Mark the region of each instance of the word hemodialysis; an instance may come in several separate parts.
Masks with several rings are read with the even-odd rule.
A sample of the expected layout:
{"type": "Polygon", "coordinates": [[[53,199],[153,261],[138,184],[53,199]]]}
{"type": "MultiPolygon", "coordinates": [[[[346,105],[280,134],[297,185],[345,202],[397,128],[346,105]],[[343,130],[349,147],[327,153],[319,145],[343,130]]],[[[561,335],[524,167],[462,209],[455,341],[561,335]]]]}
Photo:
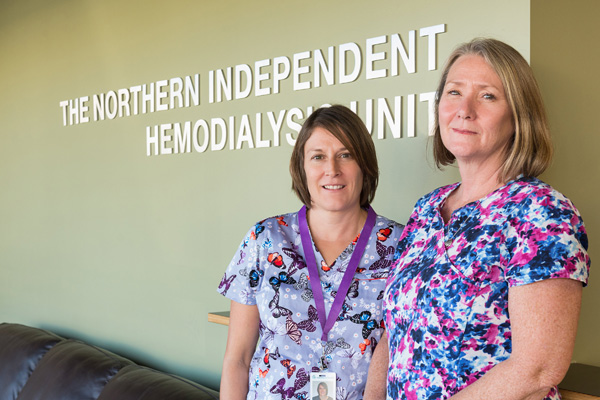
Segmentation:
{"type": "MultiPolygon", "coordinates": [[[[219,151],[225,149],[234,150],[273,147],[278,147],[283,143],[293,146],[301,126],[300,121],[309,116],[313,111],[313,107],[307,107],[305,111],[299,108],[293,108],[277,112],[257,113],[253,116],[246,114],[238,117],[202,119],[180,123],[169,123],[146,127],[146,156],[157,155],[178,154],[194,152],[219,151]]],[[[411,94],[406,97],[406,113],[403,113],[402,96],[396,96],[393,100],[393,108],[389,106],[387,99],[383,98],[366,100],[361,110],[355,100],[348,105],[355,113],[364,112],[364,120],[368,130],[376,139],[385,139],[387,130],[394,139],[402,138],[403,124],[406,128],[405,137],[415,137],[416,129],[416,105],[417,95],[411,94]]],[[[426,103],[425,111],[428,117],[427,133],[431,132],[433,121],[434,92],[426,92],[418,95],[419,102],[426,103]]]]}

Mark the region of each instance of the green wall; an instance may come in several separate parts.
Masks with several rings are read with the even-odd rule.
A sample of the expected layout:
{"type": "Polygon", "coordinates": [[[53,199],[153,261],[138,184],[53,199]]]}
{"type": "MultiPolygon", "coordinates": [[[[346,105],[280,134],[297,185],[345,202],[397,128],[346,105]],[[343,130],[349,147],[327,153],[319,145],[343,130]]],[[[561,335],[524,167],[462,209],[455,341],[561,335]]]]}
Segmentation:
{"type": "MultiPolygon", "coordinates": [[[[358,114],[365,119],[367,100],[383,98],[393,108],[394,96],[402,96],[402,138],[394,139],[388,126],[383,139],[375,139],[381,170],[380,188],[373,207],[380,213],[404,223],[416,199],[427,191],[457,179],[457,170],[436,171],[427,152],[428,105],[418,101],[418,94],[434,91],[442,62],[455,45],[476,36],[492,36],[507,41],[532,58],[540,76],[553,73],[554,64],[537,58],[537,21],[528,1],[434,0],[401,3],[395,0],[282,2],[265,0],[251,2],[192,0],[157,1],[25,0],[2,3],[0,15],[0,125],[0,186],[0,321],[18,322],[49,329],[104,346],[149,365],[218,387],[227,327],[207,322],[207,312],[228,310],[228,302],[214,291],[226,266],[247,229],[261,218],[297,209],[301,205],[291,192],[287,167],[291,149],[282,138],[280,146],[273,146],[274,134],[268,127],[266,114],[308,109],[327,103],[358,104],[358,114]],[[397,33],[407,45],[410,31],[416,31],[416,73],[409,73],[402,65],[399,75],[367,80],[365,66],[356,81],[294,91],[291,77],[281,82],[280,93],[211,103],[208,96],[208,71],[285,57],[356,43],[365,55],[367,39],[385,37],[387,43],[374,47],[382,52],[397,33]],[[79,98],[200,73],[200,105],[64,126],[61,102],[79,98]],[[146,127],[218,118],[225,119],[263,115],[263,137],[271,141],[271,147],[230,149],[179,154],[146,156],[146,127]],[[419,35],[423,28],[445,24],[445,33],[437,34],[436,69],[428,70],[428,39],[419,35]],[[417,93],[415,137],[408,137],[408,97],[417,93]]],[[[557,160],[547,179],[575,200],[588,224],[593,248],[597,220],[587,194],[595,176],[591,121],[572,132],[559,127],[565,122],[561,105],[548,101],[556,131],[557,160]],[[573,174],[589,185],[578,185],[573,174]]],[[[542,87],[578,113],[593,76],[580,75],[581,65],[560,68],[561,75],[578,83],[564,86],[552,80],[542,87]]],[[[591,343],[595,330],[591,309],[600,301],[592,283],[585,293],[584,315],[576,355],[589,363],[600,364],[599,347],[591,343]]],[[[374,64],[379,69],[390,68],[390,55],[374,64]]],[[[284,123],[280,137],[294,130],[284,123]]]]}
{"type": "Polygon", "coordinates": [[[596,201],[600,192],[600,166],[597,153],[600,146],[600,130],[598,126],[597,113],[600,108],[600,100],[596,94],[600,89],[597,67],[600,63],[598,44],[600,40],[597,18],[600,13],[600,3],[594,0],[579,0],[570,4],[556,0],[533,0],[531,10],[531,64],[541,87],[548,113],[556,152],[552,167],[544,174],[543,178],[570,198],[581,212],[588,232],[592,265],[588,287],[584,289],[582,307],[573,361],[600,366],[600,345],[598,341],[600,326],[598,311],[600,304],[600,288],[594,264],[598,257],[597,236],[600,231],[600,215],[596,201]]]}

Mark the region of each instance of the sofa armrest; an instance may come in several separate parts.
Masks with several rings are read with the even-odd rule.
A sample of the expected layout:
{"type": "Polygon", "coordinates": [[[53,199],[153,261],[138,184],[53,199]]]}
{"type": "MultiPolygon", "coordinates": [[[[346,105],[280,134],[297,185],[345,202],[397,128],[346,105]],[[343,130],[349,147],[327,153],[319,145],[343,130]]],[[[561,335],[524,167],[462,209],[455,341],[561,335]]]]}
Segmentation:
{"type": "Polygon", "coordinates": [[[25,385],[31,375],[44,355],[58,343],[64,340],[64,339],[50,332],[40,329],[18,324],[6,323],[0,324],[0,399],[7,400],[15,400],[25,385]]]}

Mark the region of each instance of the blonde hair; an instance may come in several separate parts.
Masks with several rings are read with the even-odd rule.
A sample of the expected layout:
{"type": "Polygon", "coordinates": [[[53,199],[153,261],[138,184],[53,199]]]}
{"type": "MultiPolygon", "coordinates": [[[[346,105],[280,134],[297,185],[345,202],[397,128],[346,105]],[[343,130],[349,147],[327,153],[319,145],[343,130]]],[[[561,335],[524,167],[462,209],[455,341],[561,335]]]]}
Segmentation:
{"type": "Polygon", "coordinates": [[[541,94],[532,70],[528,63],[517,50],[505,43],[498,40],[485,38],[479,38],[463,44],[456,48],[447,60],[436,92],[433,153],[437,168],[451,164],[455,161],[455,157],[444,145],[441,138],[438,114],[439,104],[449,71],[454,63],[461,57],[467,55],[477,55],[482,57],[494,70],[498,75],[503,85],[506,97],[512,112],[515,129],[514,135],[505,156],[499,176],[500,182],[506,182],[515,178],[521,174],[528,177],[535,177],[541,174],[551,163],[553,149],[545,110],[541,94]]]}

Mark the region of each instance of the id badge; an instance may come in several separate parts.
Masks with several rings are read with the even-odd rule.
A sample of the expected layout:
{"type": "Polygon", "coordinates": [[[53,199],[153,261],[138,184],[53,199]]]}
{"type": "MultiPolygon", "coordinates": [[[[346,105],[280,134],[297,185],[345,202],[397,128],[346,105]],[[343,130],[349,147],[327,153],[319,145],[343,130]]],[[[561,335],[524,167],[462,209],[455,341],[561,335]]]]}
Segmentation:
{"type": "Polygon", "coordinates": [[[310,374],[310,398],[313,399],[336,400],[336,374],[333,372],[314,372],[310,374]]]}

